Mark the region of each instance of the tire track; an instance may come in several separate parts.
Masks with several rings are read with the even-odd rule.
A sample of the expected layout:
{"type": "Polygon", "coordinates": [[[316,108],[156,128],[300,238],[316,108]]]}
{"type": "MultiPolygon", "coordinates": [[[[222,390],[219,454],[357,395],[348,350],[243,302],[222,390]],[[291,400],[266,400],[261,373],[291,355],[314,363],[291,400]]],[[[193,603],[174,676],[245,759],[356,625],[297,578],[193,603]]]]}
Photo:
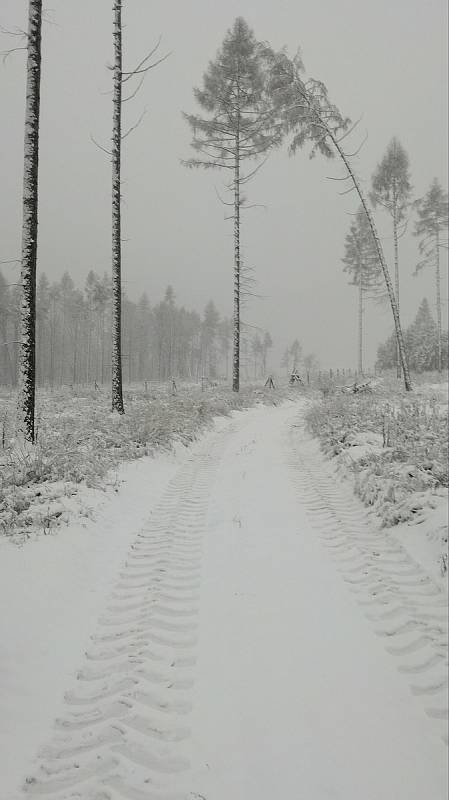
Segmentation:
{"type": "Polygon", "coordinates": [[[343,579],[362,607],[376,634],[383,640],[386,650],[396,659],[398,670],[409,683],[410,690],[429,718],[433,720],[443,740],[448,743],[447,721],[448,717],[448,614],[447,597],[444,592],[394,539],[381,529],[373,525],[350,490],[342,484],[336,484],[335,475],[306,432],[304,423],[300,420],[297,425],[288,427],[286,438],[287,459],[293,483],[310,518],[313,526],[329,551],[343,579]]]}
{"type": "Polygon", "coordinates": [[[65,693],[65,715],[55,721],[56,732],[51,742],[40,750],[37,773],[26,779],[22,796],[70,800],[186,800],[181,778],[189,767],[188,755],[190,696],[194,682],[203,535],[209,496],[225,441],[235,424],[212,436],[189,459],[170,482],[159,504],[131,546],[105,610],[99,619],[74,687],[65,693]]]}

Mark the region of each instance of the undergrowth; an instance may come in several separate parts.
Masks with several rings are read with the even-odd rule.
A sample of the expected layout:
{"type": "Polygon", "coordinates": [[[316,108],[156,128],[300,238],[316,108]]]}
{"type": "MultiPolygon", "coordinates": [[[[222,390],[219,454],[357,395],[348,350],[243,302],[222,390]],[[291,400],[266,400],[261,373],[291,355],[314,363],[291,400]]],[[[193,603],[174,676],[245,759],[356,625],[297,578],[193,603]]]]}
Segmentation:
{"type": "Polygon", "coordinates": [[[379,385],[372,393],[356,395],[332,394],[311,405],[307,413],[308,428],[320,441],[322,448],[327,455],[338,460],[339,465],[353,473],[355,478],[355,490],[365,504],[373,507],[385,526],[409,520],[421,513],[424,507],[433,505],[435,496],[444,494],[449,484],[448,467],[448,427],[447,404],[442,403],[440,393],[417,392],[410,396],[379,385]]]}
{"type": "Polygon", "coordinates": [[[259,402],[276,405],[281,396],[279,392],[247,387],[237,394],[223,387],[214,387],[203,392],[197,387],[180,387],[178,395],[172,396],[165,387],[146,393],[138,389],[126,391],[124,395],[126,415],[111,414],[109,396],[103,391],[65,389],[54,391],[40,390],[37,397],[37,442],[32,446],[17,439],[15,433],[15,397],[0,397],[0,422],[2,426],[2,447],[0,451],[0,534],[24,533],[37,527],[47,531],[62,521],[67,521],[64,499],[75,496],[81,486],[102,488],[108,472],[122,462],[169,450],[175,443],[190,444],[209,425],[214,417],[249,407],[259,402]]]}

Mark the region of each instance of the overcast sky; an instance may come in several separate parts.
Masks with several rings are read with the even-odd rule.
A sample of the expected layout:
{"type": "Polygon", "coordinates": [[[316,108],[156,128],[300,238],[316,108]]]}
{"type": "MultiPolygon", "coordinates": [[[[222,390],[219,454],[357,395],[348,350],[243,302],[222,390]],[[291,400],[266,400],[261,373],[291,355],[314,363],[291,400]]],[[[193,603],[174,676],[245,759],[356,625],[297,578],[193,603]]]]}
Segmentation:
{"type": "MultiPolygon", "coordinates": [[[[149,74],[137,98],[125,105],[125,129],[147,108],[143,123],[125,142],[123,157],[123,277],[128,294],[134,300],[145,290],[152,304],[160,300],[168,283],[173,285],[179,303],[201,311],[211,297],[222,314],[232,315],[232,228],[216,195],[223,185],[220,173],[186,170],[179,161],[190,156],[190,133],[180,111],[195,111],[192,92],[236,16],[243,16],[260,40],[268,40],[276,48],[287,45],[292,54],[300,45],[307,73],[326,82],[332,100],[352,119],[362,117],[354,143],[369,135],[356,164],[369,189],[370,176],[394,134],[409,152],[415,196],[422,196],[435,176],[447,187],[447,16],[445,0],[228,0],[222,3],[215,0],[123,0],[125,70],[135,66],[162,34],[161,52],[173,51],[169,59],[149,74]]],[[[43,53],[38,270],[58,280],[66,269],[81,286],[89,270],[110,271],[110,162],[93,144],[89,134],[108,147],[111,121],[111,74],[105,66],[112,60],[112,0],[50,0],[43,30],[43,53]]],[[[353,367],[356,363],[357,312],[355,288],[348,286],[341,262],[345,236],[357,204],[355,195],[339,196],[340,185],[324,177],[341,173],[338,165],[318,157],[311,161],[304,150],[291,159],[284,150],[273,154],[248,188],[248,199],[265,207],[246,211],[242,233],[245,261],[255,269],[260,297],[245,309],[245,320],[271,332],[279,354],[297,336],[307,352],[316,352],[323,367],[353,367]]],[[[16,257],[20,251],[24,100],[25,96],[25,52],[18,51],[0,65],[1,124],[0,173],[0,260],[16,257]]],[[[410,230],[400,242],[402,322],[409,324],[423,295],[434,301],[432,273],[411,277],[417,258],[417,244],[410,230]]],[[[374,361],[377,344],[391,332],[391,311],[370,306],[366,314],[368,364],[374,361]]],[[[28,3],[24,0],[0,0],[0,26],[26,28],[28,3]]],[[[390,266],[392,258],[389,217],[379,212],[378,221],[390,266]]],[[[1,51],[21,43],[2,34],[1,51]]],[[[18,269],[4,268],[13,283],[18,269]]],[[[447,293],[444,289],[444,316],[447,320],[447,293]]]]}

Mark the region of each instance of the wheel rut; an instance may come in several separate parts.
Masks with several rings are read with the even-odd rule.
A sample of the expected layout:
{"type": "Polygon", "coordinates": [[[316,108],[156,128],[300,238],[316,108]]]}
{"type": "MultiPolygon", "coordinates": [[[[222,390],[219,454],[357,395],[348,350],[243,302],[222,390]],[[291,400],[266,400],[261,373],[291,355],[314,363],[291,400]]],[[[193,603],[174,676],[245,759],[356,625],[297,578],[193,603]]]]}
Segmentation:
{"type": "Polygon", "coordinates": [[[39,751],[37,771],[26,779],[21,796],[72,800],[186,800],[182,777],[189,768],[189,719],[195,674],[197,631],[201,581],[202,543],[209,497],[225,440],[234,426],[232,422],[226,429],[208,437],[204,445],[197,449],[169,483],[160,502],[133,541],[104,611],[98,621],[74,684],[65,694],[65,712],[55,723],[55,732],[50,742],[39,751]]]}
{"type": "Polygon", "coordinates": [[[383,640],[386,650],[396,661],[398,670],[408,682],[411,691],[446,743],[448,742],[447,722],[448,718],[448,610],[446,594],[423,570],[394,538],[371,522],[367,514],[348,487],[336,483],[335,475],[307,433],[301,419],[293,426],[289,425],[285,436],[287,460],[293,482],[312,524],[329,552],[349,590],[353,593],[378,637],[383,640]]]}

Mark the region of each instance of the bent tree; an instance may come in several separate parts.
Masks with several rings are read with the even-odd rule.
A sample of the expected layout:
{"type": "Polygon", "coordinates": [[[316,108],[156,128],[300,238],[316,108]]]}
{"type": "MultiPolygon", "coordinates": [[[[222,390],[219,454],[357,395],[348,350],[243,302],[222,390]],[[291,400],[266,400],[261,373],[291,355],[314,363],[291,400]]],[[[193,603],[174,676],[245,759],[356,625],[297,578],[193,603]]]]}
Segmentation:
{"type": "Polygon", "coordinates": [[[36,313],[36,278],[38,215],[39,120],[40,114],[41,46],[42,10],[42,0],[29,0],[27,44],[27,68],[24,149],[23,205],[21,275],[20,383],[18,408],[20,429],[26,439],[33,443],[34,436],[36,360],[35,345],[36,313]]]}
{"type": "Polygon", "coordinates": [[[184,162],[184,166],[229,170],[233,176],[227,187],[233,192],[234,254],[233,323],[233,368],[232,389],[238,393],[240,381],[240,313],[242,266],[240,241],[242,197],[241,188],[254,175],[255,170],[244,175],[242,171],[242,162],[259,157],[280,141],[280,130],[267,89],[267,70],[270,50],[258,42],[245,20],[239,17],[227,34],[219,51],[203,77],[203,89],[194,88],[195,99],[205,114],[183,114],[193,132],[192,146],[198,155],[184,162]]]}
{"type": "Polygon", "coordinates": [[[435,178],[425,196],[416,201],[416,206],[418,218],[415,223],[414,235],[419,237],[419,251],[421,258],[415,269],[415,276],[426,266],[433,265],[435,269],[436,309],[438,342],[437,361],[437,368],[440,373],[442,369],[442,323],[441,300],[440,251],[442,247],[447,248],[447,239],[443,241],[443,233],[448,227],[448,193],[443,190],[438,180],[435,178]]]}
{"type": "MultiPolygon", "coordinates": [[[[405,212],[410,204],[411,187],[409,169],[409,159],[407,153],[397,138],[393,137],[382,160],[378,165],[372,177],[372,185],[371,200],[374,207],[379,204],[385,208],[392,217],[394,249],[394,265],[396,302],[400,313],[399,248],[398,240],[400,233],[404,231],[405,212]]],[[[398,347],[397,356],[397,378],[401,377],[400,360],[398,347]]]]}
{"type": "Polygon", "coordinates": [[[379,288],[379,283],[382,277],[374,240],[367,218],[362,207],[359,207],[345,240],[345,254],[342,260],[344,265],[344,271],[349,273],[351,277],[351,284],[358,287],[358,371],[363,375],[363,330],[364,298],[367,293],[376,293],[379,288]]]}
{"type": "Polygon", "coordinates": [[[285,135],[293,134],[289,147],[291,155],[308,142],[312,144],[311,158],[318,152],[328,157],[337,154],[343,163],[346,173],[341,180],[350,180],[351,189],[355,189],[370,227],[384,278],[392,311],[406,390],[410,392],[412,388],[397,304],[390,275],[380,239],[368,202],[359,179],[351,163],[352,154],[347,153],[342,146],[342,141],[353,131],[348,118],[343,118],[337,107],[330,102],[325,85],[319,80],[303,78],[304,67],[299,54],[290,60],[284,51],[274,56],[271,83],[271,92],[284,122],[285,135]]]}

